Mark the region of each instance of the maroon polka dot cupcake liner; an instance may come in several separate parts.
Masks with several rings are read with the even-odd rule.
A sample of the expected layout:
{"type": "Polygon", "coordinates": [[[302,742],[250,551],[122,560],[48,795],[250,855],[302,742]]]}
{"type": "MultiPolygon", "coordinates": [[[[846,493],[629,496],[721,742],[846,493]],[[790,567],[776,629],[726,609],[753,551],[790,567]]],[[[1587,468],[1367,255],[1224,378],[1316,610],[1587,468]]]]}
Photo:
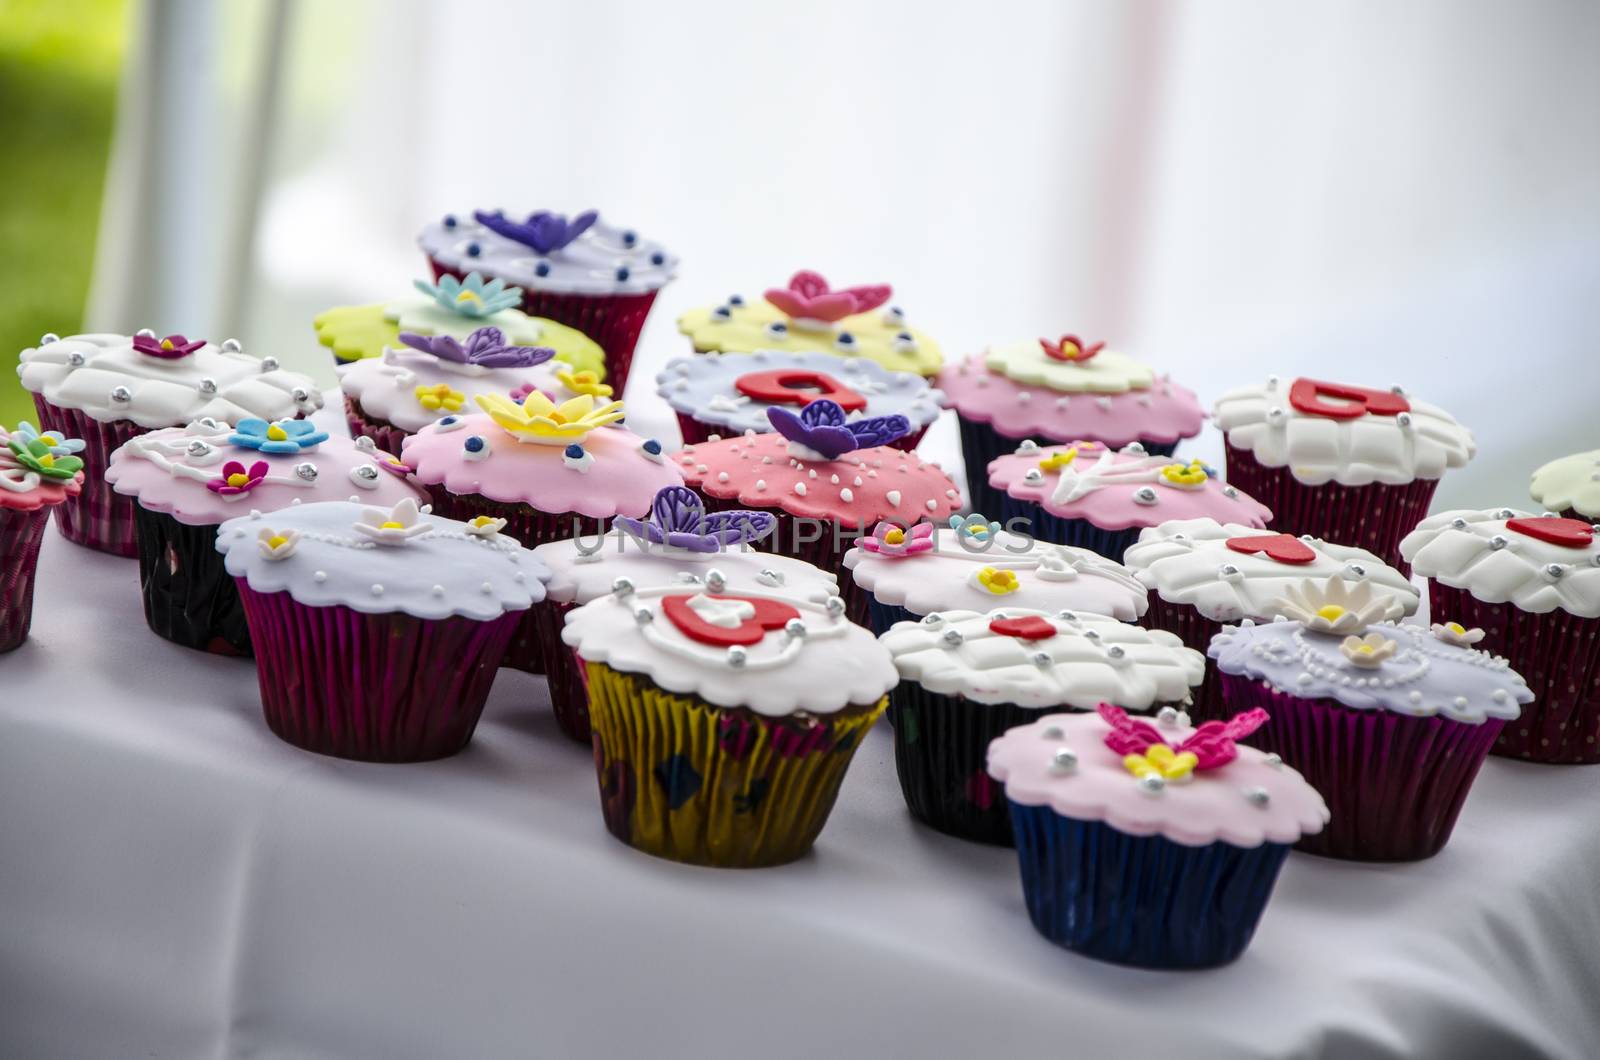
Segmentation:
{"type": "Polygon", "coordinates": [[[0,508],[0,653],[8,652],[20,646],[27,637],[31,626],[37,559],[49,519],[50,507],[44,507],[31,511],[23,511],[0,508]]]}
{"type": "Polygon", "coordinates": [[[65,437],[83,439],[85,449],[78,454],[84,462],[84,480],[81,492],[55,507],[58,528],[67,539],[95,550],[130,558],[138,555],[133,500],[117,493],[104,477],[112,452],[133,438],[148,433],[147,429],[125,420],[103,422],[92,419],[79,410],[63,408],[52,404],[39,394],[33,394],[41,431],[57,431],[65,437]]]}

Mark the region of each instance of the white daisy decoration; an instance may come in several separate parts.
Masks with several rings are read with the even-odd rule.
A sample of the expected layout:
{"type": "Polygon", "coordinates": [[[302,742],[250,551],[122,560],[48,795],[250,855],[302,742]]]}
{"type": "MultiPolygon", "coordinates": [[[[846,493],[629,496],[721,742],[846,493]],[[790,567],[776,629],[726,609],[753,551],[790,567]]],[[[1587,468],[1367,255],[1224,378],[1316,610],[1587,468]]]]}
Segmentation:
{"type": "Polygon", "coordinates": [[[376,508],[363,508],[359,522],[354,525],[354,531],[381,545],[392,546],[404,545],[417,536],[428,532],[429,525],[419,519],[419,509],[415,498],[405,498],[388,511],[376,508]]]}
{"type": "Polygon", "coordinates": [[[281,561],[293,555],[301,535],[296,530],[273,530],[265,527],[258,535],[258,545],[261,555],[270,561],[281,561]]]}
{"type": "Polygon", "coordinates": [[[507,525],[507,519],[481,515],[465,523],[465,531],[471,535],[487,539],[492,539],[507,525]]]}
{"type": "Polygon", "coordinates": [[[1379,667],[1383,662],[1394,655],[1397,647],[1396,641],[1374,632],[1366,634],[1364,637],[1348,636],[1341,642],[1341,652],[1350,663],[1358,667],[1371,669],[1379,667]]]}
{"type": "Polygon", "coordinates": [[[1272,613],[1285,615],[1311,631],[1338,634],[1360,634],[1370,625],[1388,618],[1397,601],[1377,596],[1369,582],[1350,583],[1341,578],[1331,578],[1321,582],[1306,579],[1297,586],[1289,586],[1282,596],[1271,605],[1272,613]]]}
{"type": "Polygon", "coordinates": [[[1470,647],[1482,640],[1485,635],[1484,630],[1476,628],[1468,629],[1455,622],[1436,623],[1431,626],[1431,631],[1436,638],[1448,644],[1463,647],[1470,647]]]}

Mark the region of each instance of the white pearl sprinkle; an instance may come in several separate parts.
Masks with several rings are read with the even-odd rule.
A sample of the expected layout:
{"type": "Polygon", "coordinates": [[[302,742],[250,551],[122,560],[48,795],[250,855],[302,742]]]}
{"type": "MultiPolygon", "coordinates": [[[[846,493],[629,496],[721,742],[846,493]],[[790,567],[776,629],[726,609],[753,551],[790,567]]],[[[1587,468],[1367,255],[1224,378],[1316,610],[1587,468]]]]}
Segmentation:
{"type": "Polygon", "coordinates": [[[327,572],[320,570],[314,572],[313,577],[315,582],[320,583],[324,583],[327,579],[327,572]]]}
{"type": "Polygon", "coordinates": [[[385,590],[383,585],[375,583],[371,587],[371,593],[375,596],[382,596],[385,590]]]}

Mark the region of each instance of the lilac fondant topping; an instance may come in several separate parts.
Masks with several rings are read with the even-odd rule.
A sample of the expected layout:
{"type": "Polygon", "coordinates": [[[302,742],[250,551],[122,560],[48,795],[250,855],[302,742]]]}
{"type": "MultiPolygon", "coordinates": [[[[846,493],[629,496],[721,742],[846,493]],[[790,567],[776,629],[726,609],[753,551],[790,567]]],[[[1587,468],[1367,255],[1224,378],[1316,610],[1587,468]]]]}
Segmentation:
{"type": "Polygon", "coordinates": [[[473,214],[477,221],[501,236],[525,245],[542,255],[548,255],[562,249],[574,241],[598,219],[597,210],[588,210],[569,219],[564,215],[542,210],[530,214],[524,222],[519,223],[506,218],[502,212],[477,211],[473,214]]]}
{"type": "Polygon", "coordinates": [[[538,365],[554,357],[555,349],[543,347],[523,347],[508,345],[503,332],[495,327],[487,326],[471,331],[464,343],[448,335],[427,336],[408,332],[399,334],[400,341],[407,346],[433,355],[443,360],[493,369],[524,368],[538,365]]]}
{"type": "Polygon", "coordinates": [[[649,520],[617,517],[613,524],[642,540],[696,552],[709,553],[759,541],[776,530],[776,519],[771,513],[745,510],[705,513],[702,498],[685,486],[668,486],[656,492],[649,520]]]}
{"type": "Polygon", "coordinates": [[[831,400],[819,399],[805,406],[797,413],[776,405],[767,409],[767,415],[774,428],[787,439],[817,452],[825,459],[832,460],[858,449],[880,446],[911,432],[910,420],[901,414],[848,421],[842,408],[831,400]]]}

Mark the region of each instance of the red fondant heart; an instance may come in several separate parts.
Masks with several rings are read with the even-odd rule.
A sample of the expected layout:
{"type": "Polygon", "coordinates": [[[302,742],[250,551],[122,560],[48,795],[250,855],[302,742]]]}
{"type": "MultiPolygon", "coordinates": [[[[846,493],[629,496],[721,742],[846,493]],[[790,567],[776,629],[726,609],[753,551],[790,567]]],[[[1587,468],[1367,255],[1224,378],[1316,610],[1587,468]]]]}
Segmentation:
{"type": "Polygon", "coordinates": [[[768,631],[783,628],[788,621],[800,617],[799,610],[785,603],[771,599],[726,595],[704,594],[713,599],[747,602],[754,607],[754,614],[734,627],[717,625],[704,620],[688,603],[698,594],[671,594],[662,598],[662,612],[686,636],[698,642],[720,647],[755,644],[760,642],[768,631]]]}
{"type": "Polygon", "coordinates": [[[1367,414],[1393,416],[1411,409],[1406,397],[1392,391],[1383,391],[1301,378],[1294,381],[1289,392],[1289,403],[1302,413],[1337,419],[1355,419],[1367,414]]]}
{"type": "Polygon", "coordinates": [[[800,369],[779,369],[741,375],[735,381],[735,387],[741,393],[753,399],[771,404],[804,405],[820,399],[833,400],[846,412],[865,410],[868,400],[825,373],[800,369]]]}
{"type": "Polygon", "coordinates": [[[1514,518],[1507,521],[1507,529],[1558,546],[1581,549],[1589,546],[1594,538],[1594,526],[1584,521],[1567,518],[1514,518]]]}
{"type": "Polygon", "coordinates": [[[1057,635],[1057,630],[1051,622],[1039,616],[1031,615],[1012,618],[997,618],[990,621],[989,630],[997,635],[1008,636],[1030,641],[1048,639],[1057,635]]]}
{"type": "Polygon", "coordinates": [[[1227,539],[1224,544],[1232,550],[1245,554],[1262,554],[1280,563],[1299,565],[1313,562],[1316,558],[1316,552],[1293,535],[1285,533],[1244,536],[1227,539]]]}

